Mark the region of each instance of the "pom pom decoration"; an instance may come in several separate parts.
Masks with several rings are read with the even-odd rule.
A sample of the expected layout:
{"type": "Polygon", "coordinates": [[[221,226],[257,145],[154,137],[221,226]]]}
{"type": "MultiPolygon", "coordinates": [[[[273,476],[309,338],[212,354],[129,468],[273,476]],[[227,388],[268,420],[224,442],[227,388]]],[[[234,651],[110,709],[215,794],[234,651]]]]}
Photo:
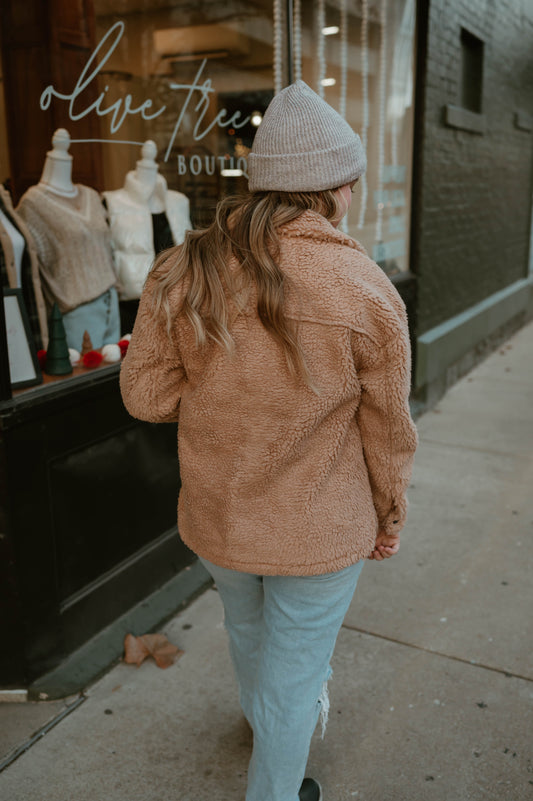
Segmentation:
{"type": "Polygon", "coordinates": [[[99,366],[103,360],[102,354],[95,350],[91,350],[82,355],[82,360],[85,367],[92,368],[99,366]]]}
{"type": "Polygon", "coordinates": [[[104,361],[108,363],[112,363],[119,362],[122,356],[121,348],[116,344],[107,344],[102,347],[101,351],[104,361]]]}
{"type": "Polygon", "coordinates": [[[124,334],[121,338],[122,340],[126,340],[130,341],[132,336],[131,333],[126,333],[128,334],[124,334]]]}
{"type": "Polygon", "coordinates": [[[81,360],[81,356],[80,352],[73,348],[69,348],[68,351],[69,351],[69,355],[70,361],[73,366],[78,364],[81,360]]]}
{"type": "Polygon", "coordinates": [[[37,352],[37,356],[39,364],[41,370],[45,370],[46,366],[47,352],[45,349],[39,349],[37,352]]]}
{"type": "Polygon", "coordinates": [[[120,349],[123,358],[125,356],[129,345],[129,339],[124,338],[122,339],[118,342],[118,346],[120,349]]]}

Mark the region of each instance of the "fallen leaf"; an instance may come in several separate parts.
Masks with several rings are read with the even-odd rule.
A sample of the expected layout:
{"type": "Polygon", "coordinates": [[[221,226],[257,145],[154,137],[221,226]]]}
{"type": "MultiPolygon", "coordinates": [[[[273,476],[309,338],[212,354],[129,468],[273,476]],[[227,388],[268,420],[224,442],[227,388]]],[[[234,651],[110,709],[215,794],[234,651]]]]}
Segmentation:
{"type": "Polygon", "coordinates": [[[168,641],[168,639],[162,634],[148,634],[137,637],[131,634],[127,634],[124,643],[125,652],[124,661],[129,664],[136,664],[138,667],[146,658],[151,656],[155,661],[158,667],[165,669],[174,663],[184,652],[168,641]]]}

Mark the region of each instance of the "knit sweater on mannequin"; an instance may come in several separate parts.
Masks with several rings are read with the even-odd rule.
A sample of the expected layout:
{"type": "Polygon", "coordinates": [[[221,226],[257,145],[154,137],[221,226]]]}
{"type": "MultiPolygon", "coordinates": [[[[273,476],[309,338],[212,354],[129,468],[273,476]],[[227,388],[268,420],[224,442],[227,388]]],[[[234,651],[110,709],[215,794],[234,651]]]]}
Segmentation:
{"type": "Polygon", "coordinates": [[[78,196],[73,199],[62,197],[39,186],[30,187],[20,201],[17,210],[31,231],[37,251],[44,294],[49,305],[57,302],[61,313],[67,313],[82,304],[95,299],[116,284],[108,226],[98,193],[91,188],[77,184],[78,196]]]}
{"type": "MultiPolygon", "coordinates": [[[[232,327],[236,353],[231,355],[214,343],[198,349],[191,326],[184,315],[176,316],[170,342],[163,317],[155,318],[151,299],[155,278],[148,279],[127,355],[122,365],[121,386],[124,403],[133,416],[150,421],[177,421],[181,481],[178,520],[181,537],[197,554],[222,567],[260,574],[309,575],[339,570],[371,554],[379,527],[387,533],[399,532],[406,520],[406,496],[417,439],[409,411],[410,363],[408,330],[404,304],[391,282],[355,241],[337,230],[321,215],[308,211],[280,229],[280,265],[290,281],[285,313],[299,322],[298,335],[312,377],[319,389],[319,395],[289,373],[284,353],[258,319],[253,289],[243,312],[236,314],[232,327]]],[[[185,287],[176,286],[170,296],[171,308],[179,312],[185,287]]]]}

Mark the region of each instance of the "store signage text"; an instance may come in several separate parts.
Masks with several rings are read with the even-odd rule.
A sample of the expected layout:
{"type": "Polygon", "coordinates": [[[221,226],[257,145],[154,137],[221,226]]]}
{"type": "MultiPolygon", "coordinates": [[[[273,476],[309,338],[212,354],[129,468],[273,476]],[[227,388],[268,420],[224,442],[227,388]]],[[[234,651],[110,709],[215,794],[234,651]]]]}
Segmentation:
{"type": "MultiPolygon", "coordinates": [[[[67,102],[69,119],[76,121],[93,114],[99,117],[110,115],[110,130],[113,134],[118,132],[127,117],[139,114],[144,120],[151,121],[167,111],[167,105],[162,105],[154,111],[152,99],[148,98],[138,106],[134,107],[131,93],[106,106],[107,85],[96,100],[85,107],[79,97],[95,80],[119,44],[125,29],[125,25],[121,20],[112,26],[91,55],[77,80],[74,88],[70,94],[61,93],[51,84],[43,92],[40,99],[40,107],[43,111],[48,109],[53,98],[67,102]]],[[[194,110],[196,118],[192,133],[194,141],[200,141],[216,127],[238,129],[249,123],[250,117],[241,119],[241,111],[236,111],[230,118],[226,109],[220,110],[213,120],[204,127],[204,119],[209,107],[211,94],[215,91],[209,78],[202,79],[207,59],[203,59],[192,83],[169,83],[171,90],[185,93],[181,107],[178,106],[176,119],[165,155],[164,160],[168,160],[177,135],[182,125],[186,113],[191,110],[193,99],[197,100],[194,110]]],[[[117,142],[117,140],[93,140],[82,141],[117,142]]],[[[128,142],[132,144],[143,144],[138,142],[128,142]]]]}
{"type": "Polygon", "coordinates": [[[195,154],[187,158],[181,154],[177,156],[177,169],[179,175],[184,175],[189,172],[193,175],[198,175],[204,172],[208,175],[215,175],[217,162],[222,175],[227,170],[234,171],[238,170],[243,175],[247,178],[247,160],[244,156],[238,158],[222,156],[217,157],[210,155],[206,155],[202,156],[195,154]]]}

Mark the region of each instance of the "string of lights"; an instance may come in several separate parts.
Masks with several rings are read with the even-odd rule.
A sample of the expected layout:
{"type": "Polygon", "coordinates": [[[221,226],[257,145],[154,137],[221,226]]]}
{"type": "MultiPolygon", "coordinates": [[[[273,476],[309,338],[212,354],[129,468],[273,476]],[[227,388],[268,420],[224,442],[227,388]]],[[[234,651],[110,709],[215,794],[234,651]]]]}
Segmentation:
{"type": "Polygon", "coordinates": [[[302,80],[302,31],[301,8],[301,0],[294,0],[294,31],[293,54],[294,80],[302,80]]]}
{"type": "Polygon", "coordinates": [[[378,140],[378,197],[375,236],[376,243],[382,242],[383,215],[384,205],[382,199],[383,195],[384,177],[385,146],[386,102],[386,71],[387,67],[386,58],[387,21],[386,6],[386,0],[381,0],[380,13],[380,42],[379,65],[379,117],[378,140]]]}
{"type": "Polygon", "coordinates": [[[274,52],[273,63],[274,91],[276,95],[281,91],[283,82],[283,27],[282,0],[274,0],[273,9],[274,40],[273,45],[274,52]]]}
{"type": "Polygon", "coordinates": [[[318,0],[317,13],[317,26],[318,30],[317,43],[318,86],[318,93],[321,98],[324,98],[324,82],[326,78],[326,71],[327,67],[325,55],[325,37],[322,30],[325,28],[325,0],[318,0]]]}
{"type": "Polygon", "coordinates": [[[340,77],[340,94],[339,113],[346,119],[347,81],[348,57],[348,33],[346,0],[341,0],[340,9],[340,60],[341,64],[340,77]]]}
{"type": "MultiPolygon", "coordinates": [[[[362,0],[361,39],[361,69],[362,91],[362,105],[363,117],[361,131],[361,136],[363,148],[365,153],[367,152],[368,137],[369,115],[368,78],[369,69],[368,56],[368,0],[362,0]]],[[[365,221],[368,195],[368,187],[366,173],[361,177],[361,196],[358,229],[363,229],[365,221]]]]}

